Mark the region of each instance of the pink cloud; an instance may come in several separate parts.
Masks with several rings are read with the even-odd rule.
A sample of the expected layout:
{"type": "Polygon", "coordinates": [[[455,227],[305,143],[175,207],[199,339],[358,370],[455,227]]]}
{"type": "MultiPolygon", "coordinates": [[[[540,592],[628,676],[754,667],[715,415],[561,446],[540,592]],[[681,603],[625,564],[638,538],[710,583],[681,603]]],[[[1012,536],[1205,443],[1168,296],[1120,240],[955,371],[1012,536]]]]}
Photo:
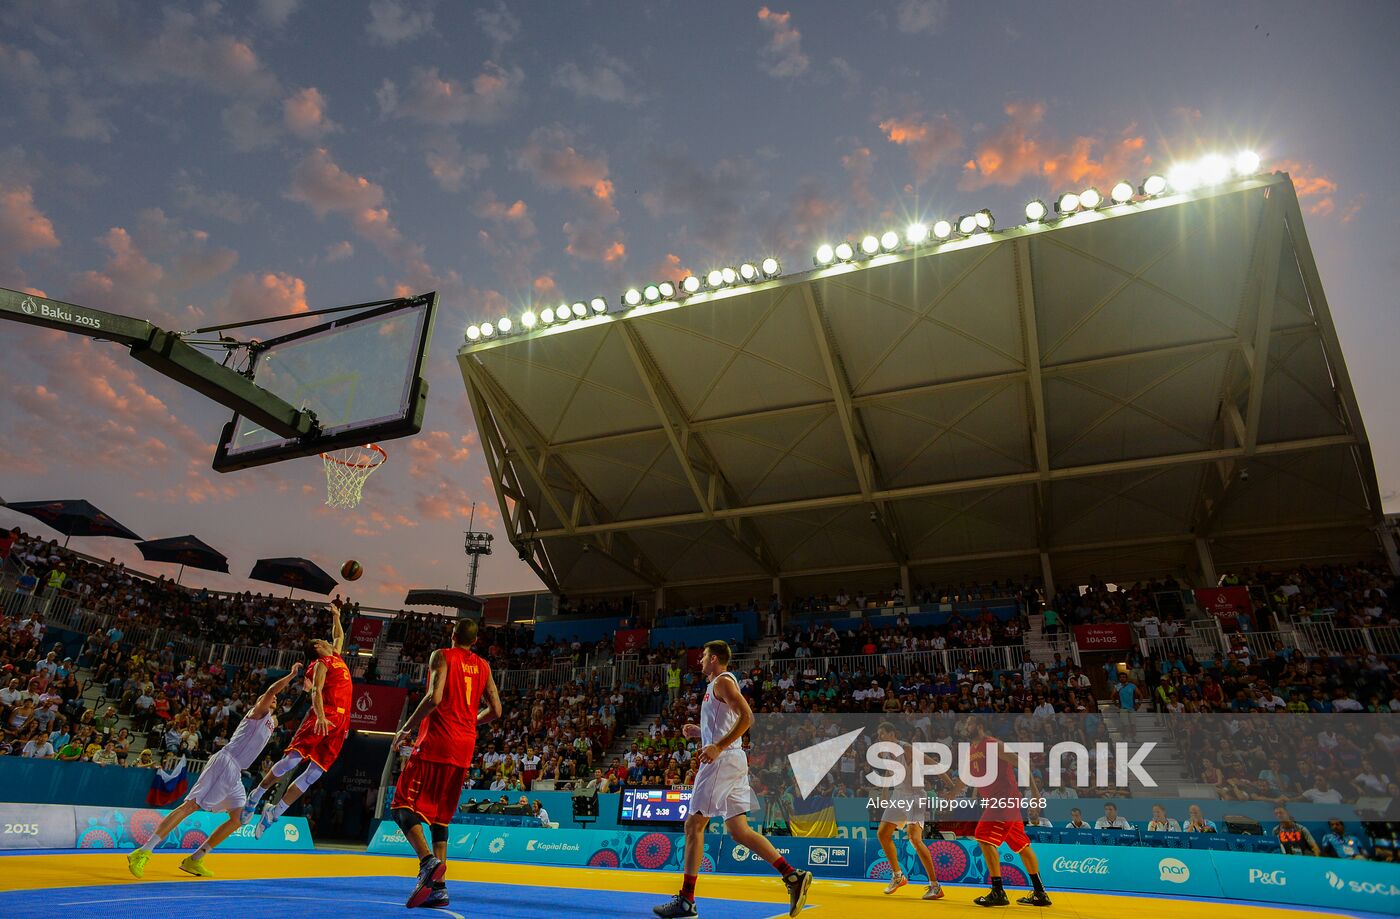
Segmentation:
{"type": "MultiPolygon", "coordinates": [[[[1297,161],[1287,160],[1277,164],[1278,169],[1289,174],[1300,202],[1304,204],[1307,214],[1317,216],[1328,216],[1336,210],[1334,196],[1338,190],[1338,183],[1325,175],[1311,163],[1304,164],[1297,161]]],[[[1348,216],[1344,213],[1342,222],[1349,222],[1355,215],[1354,211],[1348,216]]]]}
{"type": "Polygon", "coordinates": [[[757,18],[769,37],[763,53],[765,70],[772,76],[783,78],[799,77],[808,70],[810,63],[808,56],[801,49],[801,33],[792,22],[792,14],[788,12],[775,12],[764,6],[757,12],[757,18]]]}
{"type": "Polygon", "coordinates": [[[873,172],[873,154],[869,147],[861,146],[841,158],[841,162],[850,182],[850,192],[853,203],[859,208],[867,211],[873,208],[875,204],[870,188],[870,183],[873,172]]]}
{"type": "MultiPolygon", "coordinates": [[[[422,517],[432,520],[450,521],[470,519],[472,512],[472,498],[460,485],[443,479],[433,491],[419,495],[414,505],[422,517]]],[[[482,520],[490,511],[484,503],[477,506],[477,519],[482,520]]]]}
{"type": "Polygon", "coordinates": [[[439,467],[458,465],[466,461],[471,456],[470,443],[467,437],[455,438],[446,431],[430,431],[408,441],[408,448],[410,459],[409,476],[421,480],[443,476],[445,472],[439,467]]]}
{"type": "Polygon", "coordinates": [[[602,200],[610,200],[612,196],[612,184],[609,179],[609,166],[605,155],[590,156],[576,148],[574,136],[568,130],[557,126],[537,128],[516,155],[516,165],[528,172],[541,186],[552,189],[567,189],[589,194],[602,200]]]}
{"type": "Polygon", "coordinates": [[[0,183],[0,250],[7,250],[12,253],[25,253],[58,247],[60,243],[51,220],[38,209],[34,202],[32,189],[28,186],[11,186],[0,183]]]}
{"type": "Polygon", "coordinates": [[[962,137],[960,131],[947,115],[939,115],[928,118],[916,115],[905,118],[895,117],[887,118],[879,122],[879,128],[889,142],[902,147],[906,150],[914,166],[916,177],[920,180],[927,178],[949,163],[957,161],[962,145],[962,137]]]}
{"type": "Polygon", "coordinates": [[[317,148],[306,155],[293,170],[291,187],[288,193],[292,199],[307,204],[319,218],[329,213],[351,214],[381,205],[385,196],[382,187],[364,177],[350,174],[337,165],[326,148],[317,148]]]}
{"type": "Polygon", "coordinates": [[[442,75],[437,67],[417,69],[403,94],[392,80],[386,80],[376,93],[382,114],[441,127],[468,123],[481,124],[495,121],[512,106],[518,97],[525,73],[518,67],[505,68],[488,60],[481,72],[466,83],[442,75]]]}
{"type": "Polygon", "coordinates": [[[1115,136],[1077,136],[1067,140],[1050,135],[1044,123],[1046,108],[1043,102],[1013,102],[1003,107],[1008,120],[1000,129],[976,147],[972,157],[965,163],[961,184],[967,190],[995,185],[1013,187],[1032,179],[1040,179],[1056,188],[1107,184],[1129,176],[1138,176],[1151,162],[1145,151],[1145,140],[1132,124],[1115,136]]]}
{"type": "Polygon", "coordinates": [[[288,131],[303,140],[316,141],[337,127],[327,116],[325,98],[316,87],[306,87],[286,98],[283,104],[283,123],[288,131]]]}
{"type": "Polygon", "coordinates": [[[306,297],[306,285],[303,279],[289,274],[277,272],[267,272],[259,274],[245,274],[233,280],[228,299],[228,311],[231,316],[250,316],[281,315],[307,312],[309,308],[306,297]]]}

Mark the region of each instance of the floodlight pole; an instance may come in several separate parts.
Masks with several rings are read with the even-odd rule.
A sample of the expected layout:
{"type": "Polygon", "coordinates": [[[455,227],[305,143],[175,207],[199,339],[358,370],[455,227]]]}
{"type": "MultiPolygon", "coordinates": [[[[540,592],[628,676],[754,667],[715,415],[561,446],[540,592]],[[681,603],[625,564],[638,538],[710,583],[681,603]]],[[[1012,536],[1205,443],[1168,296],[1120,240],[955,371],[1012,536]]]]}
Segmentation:
{"type": "MultiPolygon", "coordinates": [[[[468,595],[476,596],[476,590],[480,557],[492,554],[492,542],[494,537],[489,533],[470,529],[464,533],[464,549],[470,560],[468,595]]],[[[474,518],[476,502],[473,502],[469,522],[469,529],[474,523],[474,518]]]]}
{"type": "Polygon", "coordinates": [[[250,379],[194,349],[176,334],[156,327],[150,322],[0,287],[0,318],[126,345],[136,360],[225,406],[283,438],[300,439],[316,435],[320,430],[313,412],[298,409],[257,386],[250,379]]]}

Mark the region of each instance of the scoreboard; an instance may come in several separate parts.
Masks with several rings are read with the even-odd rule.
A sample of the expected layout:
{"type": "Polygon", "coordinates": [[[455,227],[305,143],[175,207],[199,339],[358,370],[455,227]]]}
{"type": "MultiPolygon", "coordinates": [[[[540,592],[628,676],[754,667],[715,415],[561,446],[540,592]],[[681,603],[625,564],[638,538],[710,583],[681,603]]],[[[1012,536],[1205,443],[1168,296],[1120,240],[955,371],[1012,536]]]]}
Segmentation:
{"type": "Polygon", "coordinates": [[[684,822],[690,811],[691,790],[630,788],[624,786],[619,795],[619,805],[618,824],[623,825],[637,824],[678,826],[684,822]]]}

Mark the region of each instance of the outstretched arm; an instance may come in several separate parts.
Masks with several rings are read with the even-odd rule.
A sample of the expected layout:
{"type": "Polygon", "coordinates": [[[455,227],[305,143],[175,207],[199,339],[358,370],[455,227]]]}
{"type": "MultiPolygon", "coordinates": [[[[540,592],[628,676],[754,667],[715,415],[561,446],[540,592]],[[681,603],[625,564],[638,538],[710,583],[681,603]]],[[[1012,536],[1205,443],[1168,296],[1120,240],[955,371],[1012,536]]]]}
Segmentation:
{"type": "Polygon", "coordinates": [[[325,715],[323,696],[323,689],[327,668],[323,665],[314,666],[314,672],[310,689],[311,704],[315,715],[315,733],[319,735],[326,735],[331,727],[325,715]]]}
{"type": "Polygon", "coordinates": [[[296,662],[285,676],[271,684],[258,699],[249,713],[250,717],[261,718],[267,715],[272,709],[276,702],[277,696],[294,680],[301,670],[302,666],[301,662],[296,662]]]}
{"type": "Polygon", "coordinates": [[[338,598],[332,600],[328,607],[332,618],[332,644],[337,655],[343,651],[345,640],[345,635],[341,619],[342,607],[338,598]]]}

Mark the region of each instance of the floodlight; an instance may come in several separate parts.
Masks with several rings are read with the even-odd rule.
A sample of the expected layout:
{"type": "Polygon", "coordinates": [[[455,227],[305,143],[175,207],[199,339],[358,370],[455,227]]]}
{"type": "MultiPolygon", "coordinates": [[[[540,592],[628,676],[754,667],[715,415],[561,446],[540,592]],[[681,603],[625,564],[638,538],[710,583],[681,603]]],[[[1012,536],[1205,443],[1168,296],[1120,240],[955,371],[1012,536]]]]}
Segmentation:
{"type": "Polygon", "coordinates": [[[551,324],[555,319],[555,315],[553,309],[549,308],[544,308],[540,314],[540,320],[545,324],[551,324]]]}
{"type": "Polygon", "coordinates": [[[1114,185],[1111,191],[1111,197],[1114,202],[1118,204],[1128,203],[1134,195],[1134,189],[1130,182],[1124,181],[1120,181],[1114,185]]]}
{"type": "Polygon", "coordinates": [[[1073,213],[1079,210],[1081,203],[1079,195],[1071,192],[1060,195],[1055,207],[1057,214],[1064,215],[1073,213]]]}
{"type": "Polygon", "coordinates": [[[688,294],[693,294],[699,291],[702,284],[700,278],[694,275],[687,275],[681,282],[682,289],[688,294]]]}
{"type": "Polygon", "coordinates": [[[467,327],[466,334],[466,338],[470,341],[477,341],[481,336],[481,332],[479,327],[475,325],[467,327]]]}
{"type": "Polygon", "coordinates": [[[835,249],[835,254],[838,259],[842,261],[850,261],[854,256],[854,249],[849,242],[840,242],[835,249]]]}
{"type": "Polygon", "coordinates": [[[882,234],[880,241],[881,248],[887,252],[895,250],[899,246],[900,238],[898,233],[891,230],[882,234]]]}
{"type": "Polygon", "coordinates": [[[746,262],[741,264],[738,270],[739,276],[746,282],[753,282],[758,276],[758,270],[756,265],[746,262]]]}
{"type": "Polygon", "coordinates": [[[835,255],[833,247],[828,244],[822,244],[818,249],[815,256],[816,263],[820,265],[829,265],[834,261],[835,255]]]}
{"type": "Polygon", "coordinates": [[[1244,176],[1251,176],[1258,173],[1261,162],[1259,155],[1252,151],[1242,151],[1235,156],[1234,169],[1237,175],[1244,176]]]}
{"type": "Polygon", "coordinates": [[[493,337],[495,330],[491,322],[486,322],[481,324],[480,331],[483,338],[488,338],[493,337]]]}
{"type": "Polygon", "coordinates": [[[593,311],[598,314],[606,313],[607,309],[607,303],[605,299],[600,297],[595,297],[590,301],[590,305],[593,311]]]}
{"type": "Polygon", "coordinates": [[[985,231],[990,231],[993,227],[995,223],[995,219],[991,211],[984,208],[973,215],[979,228],[985,231]]]}
{"type": "Polygon", "coordinates": [[[937,239],[944,240],[948,239],[952,235],[953,229],[952,224],[946,220],[938,220],[933,227],[933,234],[937,239]]]}
{"type": "Polygon", "coordinates": [[[512,320],[508,317],[503,317],[498,320],[497,325],[498,330],[503,333],[509,332],[512,326],[512,320]]]}
{"type": "Polygon", "coordinates": [[[929,230],[925,224],[916,222],[909,225],[906,229],[905,234],[905,238],[908,243],[912,245],[918,245],[924,242],[928,238],[929,230]]]}
{"type": "Polygon", "coordinates": [[[718,269],[710,271],[707,275],[707,283],[710,288],[717,288],[723,286],[723,272],[718,269]]]}
{"type": "Polygon", "coordinates": [[[976,215],[970,214],[959,218],[958,225],[958,231],[961,235],[968,236],[979,230],[979,223],[976,215]]]}
{"type": "Polygon", "coordinates": [[[1173,191],[1180,192],[1189,191],[1197,187],[1200,181],[1195,167],[1190,164],[1176,164],[1169,170],[1166,178],[1167,182],[1173,191]]]}
{"type": "Polygon", "coordinates": [[[587,307],[581,302],[575,302],[571,308],[573,315],[578,318],[584,318],[588,312],[587,307]]]}
{"type": "Polygon", "coordinates": [[[772,278],[776,277],[780,274],[781,266],[778,260],[772,257],[766,257],[761,263],[760,267],[765,277],[772,278]]]}
{"type": "Polygon", "coordinates": [[[1141,187],[1142,193],[1147,196],[1156,196],[1161,194],[1167,189],[1167,179],[1163,176],[1159,174],[1153,174],[1146,178],[1141,187]]]}
{"type": "Polygon", "coordinates": [[[720,270],[722,279],[725,285],[732,285],[736,283],[738,279],[738,273],[731,267],[726,267],[720,270]]]}
{"type": "Polygon", "coordinates": [[[1093,187],[1089,187],[1079,194],[1079,198],[1081,206],[1087,209],[1095,209],[1101,205],[1103,200],[1099,191],[1093,187]]]}
{"type": "Polygon", "coordinates": [[[521,317],[521,324],[524,329],[531,329],[536,325],[537,319],[536,314],[531,311],[526,311],[521,317]]]}
{"type": "Polygon", "coordinates": [[[642,301],[642,292],[635,288],[629,288],[624,295],[624,303],[630,306],[638,306],[642,301]]]}
{"type": "Polygon", "coordinates": [[[1209,186],[1217,185],[1229,179],[1231,170],[1230,164],[1225,157],[1217,154],[1211,154],[1201,159],[1197,167],[1203,184],[1209,186]]]}
{"type": "Polygon", "coordinates": [[[643,298],[649,303],[654,303],[659,300],[661,296],[660,291],[657,285],[652,284],[645,287],[643,291],[643,298]]]}
{"type": "Polygon", "coordinates": [[[860,245],[861,251],[867,255],[874,255],[879,251],[880,243],[878,238],[872,234],[867,234],[862,239],[860,245]]]}
{"type": "Polygon", "coordinates": [[[657,286],[660,294],[663,299],[670,299],[674,297],[676,292],[675,285],[669,281],[662,281],[657,286]]]}
{"type": "Polygon", "coordinates": [[[1047,207],[1043,201],[1036,199],[1026,205],[1025,210],[1025,216],[1029,222],[1038,222],[1044,219],[1048,212],[1047,207]]]}

